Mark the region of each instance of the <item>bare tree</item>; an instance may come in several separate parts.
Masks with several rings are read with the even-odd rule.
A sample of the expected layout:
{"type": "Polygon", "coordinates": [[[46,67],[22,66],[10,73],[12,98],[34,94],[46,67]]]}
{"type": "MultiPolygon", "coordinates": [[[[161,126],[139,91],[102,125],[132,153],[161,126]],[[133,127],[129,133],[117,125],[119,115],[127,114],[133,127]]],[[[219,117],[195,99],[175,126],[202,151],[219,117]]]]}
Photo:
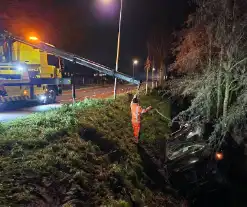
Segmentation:
{"type": "Polygon", "coordinates": [[[167,73],[165,61],[167,57],[169,50],[170,40],[170,36],[167,37],[160,31],[153,34],[152,38],[150,38],[148,45],[150,56],[151,57],[152,57],[153,64],[156,65],[157,68],[159,73],[159,85],[162,86],[164,85],[164,77],[167,76],[167,73]]]}
{"type": "Polygon", "coordinates": [[[151,63],[152,65],[151,61],[150,56],[148,56],[146,61],[145,64],[146,78],[146,95],[148,93],[148,89],[149,77],[149,72],[151,68],[151,63]]]}
{"type": "MultiPolygon", "coordinates": [[[[221,0],[197,0],[199,8],[193,18],[194,24],[189,32],[193,32],[198,25],[202,25],[205,30],[206,44],[198,45],[202,48],[201,53],[196,53],[197,48],[192,44],[187,44],[192,53],[195,53],[195,62],[198,59],[202,60],[200,73],[188,81],[187,80],[183,94],[195,96],[190,107],[185,111],[179,114],[178,118],[183,120],[200,122],[204,123],[209,121],[215,124],[215,128],[210,138],[211,143],[215,146],[220,145],[227,132],[231,132],[235,139],[241,140],[245,136],[238,136],[246,127],[247,92],[247,55],[247,18],[245,11],[247,8],[247,2],[240,0],[231,0],[227,1],[221,0]]],[[[191,64],[192,59],[186,57],[184,64],[191,64]]],[[[184,58],[180,53],[177,58],[184,58]]]]}

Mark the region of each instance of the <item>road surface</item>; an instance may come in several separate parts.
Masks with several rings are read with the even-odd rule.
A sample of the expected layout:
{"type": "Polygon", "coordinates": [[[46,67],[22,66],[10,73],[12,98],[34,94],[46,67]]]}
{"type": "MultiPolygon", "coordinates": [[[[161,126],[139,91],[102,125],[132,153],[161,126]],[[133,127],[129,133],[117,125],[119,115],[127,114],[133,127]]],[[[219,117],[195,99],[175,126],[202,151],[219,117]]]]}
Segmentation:
{"type": "MultiPolygon", "coordinates": [[[[15,120],[15,119],[27,116],[33,113],[47,111],[52,109],[61,107],[63,103],[64,104],[68,103],[72,103],[72,95],[71,91],[64,91],[62,96],[57,97],[57,103],[55,104],[46,105],[42,105],[24,108],[4,112],[0,112],[0,122],[3,122],[15,120]]],[[[82,101],[86,98],[108,98],[112,96],[113,96],[113,86],[107,86],[105,87],[94,87],[79,89],[76,90],[76,101],[82,101]]],[[[118,88],[117,93],[119,94],[126,93],[136,88],[136,86],[128,85],[119,85],[118,88]]]]}

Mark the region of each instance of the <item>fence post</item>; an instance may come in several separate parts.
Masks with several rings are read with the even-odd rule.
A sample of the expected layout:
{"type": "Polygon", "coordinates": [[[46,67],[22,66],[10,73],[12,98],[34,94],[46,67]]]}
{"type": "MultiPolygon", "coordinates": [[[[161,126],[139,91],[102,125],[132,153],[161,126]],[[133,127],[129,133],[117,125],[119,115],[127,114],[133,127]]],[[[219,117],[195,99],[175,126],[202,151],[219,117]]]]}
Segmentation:
{"type": "Polygon", "coordinates": [[[75,86],[75,82],[74,75],[73,73],[71,78],[72,80],[72,97],[73,103],[75,103],[76,95],[75,86]]]}

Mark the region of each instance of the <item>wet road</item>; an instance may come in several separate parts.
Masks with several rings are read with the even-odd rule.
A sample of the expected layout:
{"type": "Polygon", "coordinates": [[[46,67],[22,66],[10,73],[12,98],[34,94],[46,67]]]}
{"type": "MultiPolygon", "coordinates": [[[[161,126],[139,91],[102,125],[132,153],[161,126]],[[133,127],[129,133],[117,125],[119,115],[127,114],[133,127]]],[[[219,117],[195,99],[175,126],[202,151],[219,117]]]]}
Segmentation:
{"type": "MultiPolygon", "coordinates": [[[[3,122],[15,120],[15,119],[27,116],[33,113],[47,111],[52,109],[61,107],[62,105],[63,104],[68,103],[72,103],[72,95],[71,91],[64,91],[62,96],[57,97],[57,102],[56,104],[44,105],[35,106],[18,109],[9,111],[1,112],[0,113],[0,122],[3,122]]],[[[76,101],[82,101],[86,98],[108,98],[113,96],[113,86],[108,86],[104,87],[95,87],[79,89],[76,90],[76,101]]],[[[119,85],[117,91],[118,94],[122,94],[132,90],[136,88],[136,86],[130,85],[119,85]]]]}

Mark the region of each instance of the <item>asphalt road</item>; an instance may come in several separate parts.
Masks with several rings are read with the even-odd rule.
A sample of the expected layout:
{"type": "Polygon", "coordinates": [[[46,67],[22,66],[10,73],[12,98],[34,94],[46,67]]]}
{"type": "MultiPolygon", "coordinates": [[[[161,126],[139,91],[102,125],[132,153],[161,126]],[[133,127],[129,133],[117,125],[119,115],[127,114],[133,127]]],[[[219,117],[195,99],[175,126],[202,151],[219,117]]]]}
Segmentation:
{"type": "MultiPolygon", "coordinates": [[[[28,107],[2,112],[0,112],[0,122],[5,122],[10,121],[27,116],[33,113],[47,111],[52,109],[61,107],[63,103],[64,104],[68,103],[72,103],[72,95],[71,91],[64,91],[62,96],[57,97],[57,103],[55,104],[47,105],[43,105],[28,107]]],[[[112,96],[113,96],[113,86],[107,86],[105,87],[94,87],[79,89],[76,90],[76,101],[82,101],[86,98],[108,98],[112,96]]],[[[137,86],[129,85],[119,85],[117,91],[118,94],[122,94],[132,90],[137,86]]]]}

